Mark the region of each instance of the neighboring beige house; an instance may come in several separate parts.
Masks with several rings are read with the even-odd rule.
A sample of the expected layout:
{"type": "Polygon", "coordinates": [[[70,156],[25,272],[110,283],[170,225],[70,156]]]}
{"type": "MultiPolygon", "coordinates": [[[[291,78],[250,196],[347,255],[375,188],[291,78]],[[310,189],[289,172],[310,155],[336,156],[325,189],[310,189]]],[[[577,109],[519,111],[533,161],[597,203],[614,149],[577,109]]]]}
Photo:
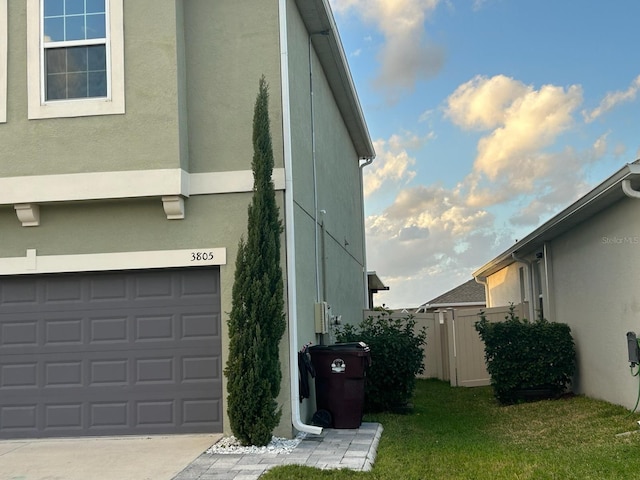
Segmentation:
{"type": "Polygon", "coordinates": [[[480,284],[472,279],[446,292],[419,306],[414,313],[419,313],[434,312],[440,309],[451,309],[480,308],[486,306],[485,297],[485,290],[484,285],[480,284]]]}
{"type": "Polygon", "coordinates": [[[281,345],[283,380],[279,402],[284,413],[276,434],[289,437],[297,430],[318,432],[309,424],[316,405],[298,400],[297,351],[308,342],[319,343],[328,329],[326,315],[316,322],[316,311],[359,320],[368,298],[365,258],[362,171],[375,155],[328,0],[66,0],[0,0],[0,403],[0,438],[211,432],[228,432],[224,370],[228,349],[227,326],[238,241],[246,230],[248,205],[252,194],[252,115],[260,77],[264,74],[270,86],[270,113],[275,159],[274,181],[284,226],[282,264],[285,273],[288,328],[281,345]]]}
{"type": "Polygon", "coordinates": [[[640,267],[640,160],[624,166],[581,198],[473,273],[475,278],[486,285],[487,307],[497,307],[524,301],[529,303],[529,318],[542,316],[552,321],[567,323],[571,328],[577,351],[578,367],[573,386],[574,391],[632,408],[638,397],[638,379],[631,376],[627,359],[626,333],[631,330],[640,333],[640,290],[638,286],[640,267]]]}

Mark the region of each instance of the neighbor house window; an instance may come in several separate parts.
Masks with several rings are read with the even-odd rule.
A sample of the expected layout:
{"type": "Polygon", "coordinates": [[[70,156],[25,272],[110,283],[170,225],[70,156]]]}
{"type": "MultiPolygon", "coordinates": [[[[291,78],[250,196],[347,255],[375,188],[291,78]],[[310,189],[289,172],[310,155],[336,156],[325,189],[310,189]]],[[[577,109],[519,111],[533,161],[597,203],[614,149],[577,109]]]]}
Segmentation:
{"type": "Polygon", "coordinates": [[[8,29],[7,12],[7,0],[0,0],[0,123],[6,122],[7,90],[7,76],[8,68],[7,47],[8,43],[7,34],[8,29]]]}
{"type": "Polygon", "coordinates": [[[29,118],[44,118],[112,114],[124,113],[123,7],[123,0],[28,0],[28,18],[29,118]]]}

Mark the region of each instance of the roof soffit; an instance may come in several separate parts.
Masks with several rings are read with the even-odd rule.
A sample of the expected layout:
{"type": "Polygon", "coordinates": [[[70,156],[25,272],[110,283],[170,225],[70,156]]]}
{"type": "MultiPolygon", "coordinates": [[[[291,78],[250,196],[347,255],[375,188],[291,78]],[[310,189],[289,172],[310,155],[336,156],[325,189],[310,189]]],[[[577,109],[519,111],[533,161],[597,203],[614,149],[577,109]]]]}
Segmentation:
{"type": "Polygon", "coordinates": [[[294,0],[309,34],[329,31],[329,35],[311,35],[311,41],[324,71],[357,152],[360,158],[375,158],[375,153],[348,64],[331,10],[327,0],[294,0]]]}

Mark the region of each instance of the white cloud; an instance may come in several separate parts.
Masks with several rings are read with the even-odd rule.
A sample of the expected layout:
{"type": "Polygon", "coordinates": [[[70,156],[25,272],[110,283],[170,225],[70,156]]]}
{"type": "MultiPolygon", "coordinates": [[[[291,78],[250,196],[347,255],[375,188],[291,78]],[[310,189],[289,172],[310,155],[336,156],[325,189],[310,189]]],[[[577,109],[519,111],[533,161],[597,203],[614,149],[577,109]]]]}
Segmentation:
{"type": "MultiPolygon", "coordinates": [[[[554,149],[562,134],[574,127],[574,117],[582,102],[582,89],[576,85],[565,88],[550,84],[537,88],[500,75],[490,78],[478,76],[457,88],[447,101],[446,114],[457,125],[467,130],[479,130],[483,135],[478,142],[477,153],[471,172],[453,190],[434,185],[405,188],[398,193],[393,203],[382,212],[367,218],[368,263],[395,292],[378,295],[377,303],[394,301],[393,307],[410,307],[430,299],[430,292],[443,292],[469,279],[473,270],[512,244],[514,232],[536,226],[587,191],[586,170],[609,151],[608,132],[595,140],[590,148],[580,151],[570,148],[554,149]],[[502,204],[515,211],[510,218],[501,217],[502,226],[498,225],[493,208],[502,204]],[[436,277],[438,285],[431,285],[436,277]]],[[[387,181],[399,182],[407,179],[407,172],[415,173],[415,161],[409,162],[406,150],[422,141],[419,137],[406,135],[393,137],[377,145],[385,160],[371,180],[379,181],[368,185],[370,189],[387,181]]]]}
{"type": "Polygon", "coordinates": [[[472,10],[476,11],[480,10],[485,7],[485,5],[491,2],[493,0],[473,0],[472,10]]]}
{"type": "Polygon", "coordinates": [[[413,169],[416,161],[406,150],[414,150],[419,148],[433,136],[429,135],[422,137],[408,133],[392,135],[388,140],[378,140],[374,142],[374,147],[377,153],[376,160],[365,170],[364,181],[364,190],[365,196],[369,196],[389,183],[396,185],[400,184],[405,185],[415,177],[416,173],[413,169]]]}
{"type": "Polygon", "coordinates": [[[441,0],[331,0],[334,11],[343,14],[352,10],[368,24],[374,26],[384,37],[384,43],[379,53],[380,70],[375,82],[376,86],[388,92],[391,100],[396,100],[399,92],[412,91],[417,81],[432,77],[440,70],[444,62],[444,51],[427,40],[424,25],[425,21],[438,5],[441,0]]]}
{"type": "Polygon", "coordinates": [[[611,110],[621,103],[630,102],[635,100],[637,93],[640,88],[640,75],[634,79],[629,87],[624,91],[608,92],[597,107],[591,111],[584,110],[582,112],[585,122],[589,123],[594,121],[599,117],[611,110]]]}
{"type": "Polygon", "coordinates": [[[459,198],[452,192],[437,186],[421,186],[401,190],[394,202],[380,214],[368,216],[367,222],[368,243],[375,247],[369,250],[375,263],[380,266],[379,270],[388,275],[413,275],[433,266],[441,264],[444,258],[450,258],[453,262],[456,254],[454,247],[466,237],[492,224],[492,217],[488,212],[467,207],[463,198],[459,198]]]}
{"type": "Polygon", "coordinates": [[[458,87],[447,100],[446,114],[451,118],[454,123],[466,129],[486,130],[504,124],[509,106],[532,90],[531,88],[511,78],[502,75],[498,75],[490,78],[478,76],[458,87]]]}
{"type": "Polygon", "coordinates": [[[461,188],[467,191],[467,204],[481,208],[505,202],[518,197],[540,193],[542,188],[554,190],[554,185],[548,180],[562,174],[575,174],[576,164],[572,156],[551,154],[544,149],[555,143],[560,135],[570,129],[574,124],[573,114],[582,102],[581,86],[573,85],[566,89],[552,85],[544,85],[538,89],[503,75],[491,77],[478,76],[460,86],[448,97],[445,113],[455,124],[465,129],[481,130],[489,132],[479,140],[473,170],[463,182],[461,188]]]}
{"type": "Polygon", "coordinates": [[[511,237],[505,233],[495,233],[493,215],[486,211],[467,206],[464,198],[453,191],[437,186],[419,186],[403,190],[398,194],[393,204],[378,215],[372,215],[367,218],[367,236],[368,268],[377,271],[392,291],[376,296],[376,304],[387,303],[393,308],[416,306],[445,291],[469,279],[473,270],[506,247],[506,240],[511,237]]]}
{"type": "Polygon", "coordinates": [[[538,178],[535,183],[535,195],[524,195],[522,199],[524,206],[510,218],[510,222],[517,226],[535,227],[548,219],[560,209],[567,206],[584,194],[590,189],[585,177],[585,168],[603,155],[600,150],[601,145],[595,145],[592,150],[579,153],[569,148],[559,153],[538,155],[544,157],[543,161],[550,165],[550,175],[538,178]]]}
{"type": "Polygon", "coordinates": [[[429,120],[430,120],[435,112],[433,109],[429,109],[425,111],[418,117],[418,122],[421,123],[425,122],[429,120]]]}
{"type": "MultiPolygon", "coordinates": [[[[381,213],[367,218],[368,263],[394,291],[378,295],[377,303],[394,301],[393,307],[414,306],[469,279],[472,271],[512,244],[515,232],[522,232],[535,227],[588,191],[587,169],[609,153],[609,131],[596,139],[590,147],[579,151],[570,147],[557,148],[562,135],[574,128],[576,115],[582,103],[582,91],[579,85],[564,87],[547,85],[537,88],[499,74],[490,78],[479,76],[457,88],[447,100],[445,111],[453,123],[466,130],[480,131],[482,135],[477,145],[477,156],[469,173],[453,190],[434,185],[406,188],[398,193],[394,202],[381,213]],[[505,216],[505,211],[515,211],[510,217],[505,216]]],[[[398,182],[407,178],[406,172],[415,173],[415,162],[401,162],[402,156],[417,137],[396,136],[376,148],[391,159],[373,178],[398,182]]]]}
{"type": "Polygon", "coordinates": [[[626,156],[627,149],[625,145],[620,143],[619,143],[617,144],[616,144],[613,150],[614,155],[619,158],[624,156],[625,154],[626,156]]]}

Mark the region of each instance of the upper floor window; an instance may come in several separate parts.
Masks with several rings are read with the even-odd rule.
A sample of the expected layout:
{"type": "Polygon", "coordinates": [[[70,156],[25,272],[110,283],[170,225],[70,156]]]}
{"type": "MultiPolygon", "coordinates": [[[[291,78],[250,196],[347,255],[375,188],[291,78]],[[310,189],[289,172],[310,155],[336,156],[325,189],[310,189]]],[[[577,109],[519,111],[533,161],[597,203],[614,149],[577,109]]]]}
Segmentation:
{"type": "Polygon", "coordinates": [[[44,97],[46,101],[64,99],[108,96],[106,50],[107,41],[105,0],[44,0],[43,42],[44,52],[44,97]]]}
{"type": "Polygon", "coordinates": [[[28,0],[28,46],[29,118],[44,118],[112,114],[124,113],[123,4],[123,0],[28,0]]]}
{"type": "Polygon", "coordinates": [[[8,43],[7,34],[8,27],[7,16],[7,0],[0,0],[0,123],[6,122],[7,87],[7,76],[8,68],[7,47],[8,43]]]}

